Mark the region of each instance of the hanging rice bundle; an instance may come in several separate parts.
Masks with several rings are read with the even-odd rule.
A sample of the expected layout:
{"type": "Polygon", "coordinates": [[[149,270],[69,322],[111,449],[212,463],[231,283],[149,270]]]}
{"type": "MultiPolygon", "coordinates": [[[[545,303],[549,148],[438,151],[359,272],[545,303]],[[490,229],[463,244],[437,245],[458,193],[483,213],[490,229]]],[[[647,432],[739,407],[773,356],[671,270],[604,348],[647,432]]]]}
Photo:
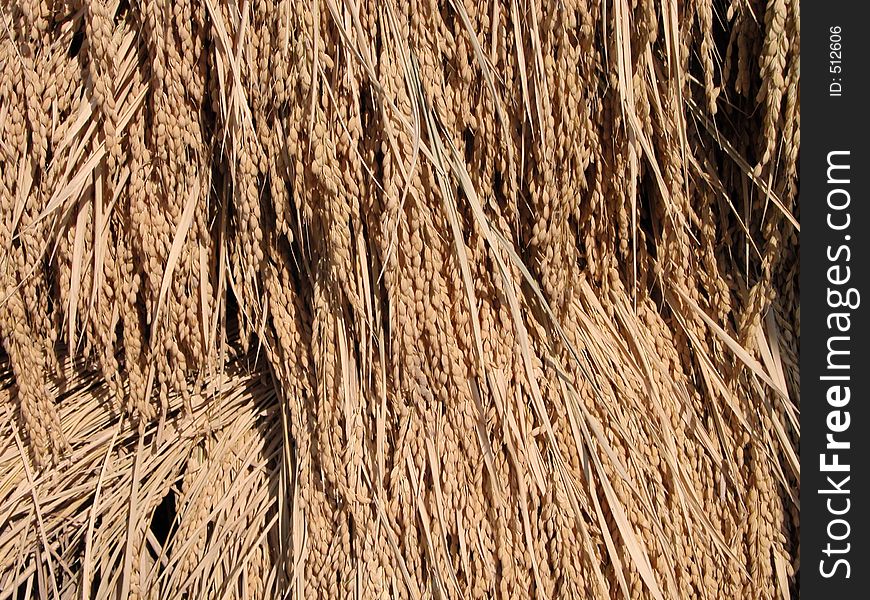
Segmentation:
{"type": "Polygon", "coordinates": [[[799,12],[798,1],[505,0],[277,0],[0,0],[0,600],[8,598],[786,598],[795,593],[799,557],[798,290],[799,12]]]}

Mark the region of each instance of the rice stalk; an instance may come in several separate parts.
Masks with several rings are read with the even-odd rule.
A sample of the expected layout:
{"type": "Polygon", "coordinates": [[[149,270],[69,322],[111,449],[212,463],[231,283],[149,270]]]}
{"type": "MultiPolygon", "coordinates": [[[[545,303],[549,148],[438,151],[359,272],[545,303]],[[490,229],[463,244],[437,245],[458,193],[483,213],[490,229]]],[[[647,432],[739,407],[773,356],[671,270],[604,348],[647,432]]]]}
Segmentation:
{"type": "Polygon", "coordinates": [[[798,206],[800,15],[793,0],[713,2],[465,0],[263,2],[244,0],[0,0],[0,490],[0,598],[131,598],[390,597],[787,598],[796,592],[799,567],[798,206]]]}

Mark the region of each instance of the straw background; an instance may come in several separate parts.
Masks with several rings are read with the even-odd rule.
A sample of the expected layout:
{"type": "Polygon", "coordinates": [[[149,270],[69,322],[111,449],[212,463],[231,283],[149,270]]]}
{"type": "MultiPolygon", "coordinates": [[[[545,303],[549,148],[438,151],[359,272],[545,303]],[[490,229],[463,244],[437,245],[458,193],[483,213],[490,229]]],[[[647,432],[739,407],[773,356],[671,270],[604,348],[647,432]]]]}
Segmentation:
{"type": "Polygon", "coordinates": [[[796,595],[799,565],[798,208],[800,21],[797,0],[407,0],[28,0],[0,0],[0,583],[0,599],[13,598],[788,598],[796,595]]]}

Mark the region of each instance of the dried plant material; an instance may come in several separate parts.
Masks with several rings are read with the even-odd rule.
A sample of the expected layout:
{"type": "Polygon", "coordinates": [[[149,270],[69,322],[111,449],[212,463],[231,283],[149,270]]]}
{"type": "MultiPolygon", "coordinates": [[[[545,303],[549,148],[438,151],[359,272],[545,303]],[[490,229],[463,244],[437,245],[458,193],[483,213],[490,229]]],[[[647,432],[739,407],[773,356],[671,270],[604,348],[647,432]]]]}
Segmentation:
{"type": "Polygon", "coordinates": [[[797,2],[519,1],[233,1],[0,0],[0,563],[0,598],[781,598],[795,593],[799,565],[798,206],[800,16],[797,2]]]}

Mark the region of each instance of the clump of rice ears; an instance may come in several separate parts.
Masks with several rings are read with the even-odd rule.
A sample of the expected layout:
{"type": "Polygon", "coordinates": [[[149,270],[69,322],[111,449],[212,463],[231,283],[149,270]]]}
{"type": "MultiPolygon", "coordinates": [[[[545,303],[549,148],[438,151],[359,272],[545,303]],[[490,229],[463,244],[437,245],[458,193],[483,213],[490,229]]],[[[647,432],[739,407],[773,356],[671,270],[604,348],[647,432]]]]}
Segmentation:
{"type": "Polygon", "coordinates": [[[0,598],[138,598],[788,598],[795,595],[799,558],[798,289],[799,11],[797,0],[670,1],[387,0],[235,1],[0,0],[0,545],[0,598]]]}

